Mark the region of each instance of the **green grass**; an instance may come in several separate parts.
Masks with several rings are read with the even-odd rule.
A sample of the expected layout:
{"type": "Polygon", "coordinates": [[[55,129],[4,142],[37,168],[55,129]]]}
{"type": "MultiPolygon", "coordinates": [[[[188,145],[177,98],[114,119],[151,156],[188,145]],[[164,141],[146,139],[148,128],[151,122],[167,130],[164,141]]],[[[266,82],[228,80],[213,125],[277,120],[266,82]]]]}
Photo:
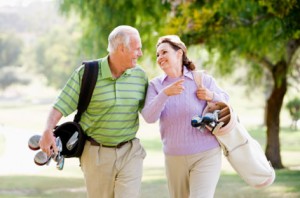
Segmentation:
{"type": "MultiPolygon", "coordinates": [[[[215,198],[293,198],[300,197],[300,131],[294,131],[283,125],[280,132],[281,152],[281,156],[286,169],[276,171],[276,180],[270,187],[263,189],[254,189],[247,185],[234,171],[224,168],[222,171],[221,177],[216,190],[215,198]]],[[[0,197],[3,198],[53,198],[61,197],[64,198],[77,198],[86,197],[86,193],[85,186],[81,171],[78,167],[78,162],[76,161],[74,166],[66,167],[62,172],[58,172],[53,164],[46,169],[34,175],[22,174],[0,175],[0,197]]],[[[163,159],[162,148],[157,125],[148,125],[143,122],[139,133],[142,143],[145,147],[147,154],[144,165],[144,172],[142,184],[142,198],[168,198],[167,185],[163,163],[163,159]]],[[[12,103],[7,106],[4,104],[0,104],[1,109],[0,114],[0,124],[5,127],[14,127],[34,131],[42,129],[46,120],[47,113],[50,105],[27,105],[21,104],[15,105],[12,103]]],[[[258,125],[254,125],[247,128],[252,136],[265,148],[266,128],[258,125]]],[[[2,155],[5,151],[5,138],[0,132],[0,161],[2,155]]],[[[254,109],[251,109],[251,114],[255,115],[254,109]]],[[[242,120],[247,120],[244,116],[242,120]]],[[[243,109],[239,111],[243,112],[243,109]]]]}
{"type": "Polygon", "coordinates": [[[269,187],[261,189],[255,189],[251,187],[246,185],[236,174],[222,174],[218,185],[215,197],[220,197],[248,198],[252,197],[265,198],[274,198],[291,197],[289,198],[295,197],[295,198],[300,196],[299,188],[300,186],[299,177],[300,179],[300,171],[280,170],[276,170],[276,179],[274,183],[269,187]]]}
{"type": "MultiPolygon", "coordinates": [[[[54,176],[28,175],[0,176],[0,198],[27,198],[31,197],[52,198],[60,197],[69,198],[77,198],[86,197],[86,193],[84,181],[78,172],[78,168],[63,170],[63,172],[76,177],[58,176],[61,173],[58,173],[53,166],[49,174],[54,176]]],[[[255,189],[249,186],[234,172],[223,170],[219,181],[215,195],[215,198],[280,198],[284,197],[289,198],[293,198],[300,197],[300,169],[294,170],[284,169],[282,170],[276,170],[276,180],[270,187],[262,189],[255,189]]],[[[164,169],[162,166],[153,166],[146,164],[143,177],[141,197],[144,198],[151,198],[155,197],[160,198],[168,198],[167,185],[164,169]]],[[[150,158],[161,153],[161,144],[159,138],[151,138],[147,139],[143,139],[142,142],[145,147],[150,158]]],[[[288,130],[282,130],[282,135],[285,137],[282,142],[287,141],[293,145],[290,150],[296,149],[297,142],[299,142],[299,132],[295,133],[288,130]]],[[[264,140],[265,135],[258,129],[251,129],[251,135],[259,140],[264,140]]],[[[300,165],[299,158],[290,158],[288,155],[286,158],[292,163],[300,165]]],[[[284,150],[283,153],[288,152],[288,150],[284,150]]],[[[297,154],[299,155],[299,145],[297,154]]],[[[286,149],[291,147],[285,147],[286,149]]]]}
{"type": "Polygon", "coordinates": [[[38,176],[0,176],[1,183],[0,192],[0,197],[7,198],[15,198],[19,197],[26,198],[32,197],[37,198],[41,197],[46,198],[55,198],[59,197],[68,198],[80,198],[86,196],[85,190],[84,183],[83,179],[69,178],[61,178],[38,176]]]}
{"type": "MultiPolygon", "coordinates": [[[[0,179],[1,183],[0,188],[0,198],[20,198],[18,197],[26,198],[39,198],[37,197],[54,198],[60,197],[67,198],[80,198],[86,196],[84,182],[82,178],[49,177],[41,176],[1,176],[0,179]]],[[[282,170],[277,170],[276,173],[277,176],[275,182],[270,187],[262,189],[254,189],[248,186],[235,174],[223,173],[218,184],[215,196],[215,198],[280,198],[284,197],[293,198],[300,197],[299,188],[300,190],[300,171],[282,170]]],[[[160,198],[168,198],[166,179],[165,181],[164,174],[162,168],[157,169],[153,168],[145,170],[144,179],[142,185],[142,198],[151,198],[155,197],[160,198]]]]}

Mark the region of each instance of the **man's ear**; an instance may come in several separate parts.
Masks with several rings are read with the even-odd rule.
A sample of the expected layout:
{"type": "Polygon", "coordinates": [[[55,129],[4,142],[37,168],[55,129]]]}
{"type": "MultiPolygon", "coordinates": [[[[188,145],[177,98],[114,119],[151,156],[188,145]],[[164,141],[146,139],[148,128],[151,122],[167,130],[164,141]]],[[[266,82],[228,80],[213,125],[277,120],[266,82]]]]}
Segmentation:
{"type": "Polygon", "coordinates": [[[124,44],[119,44],[117,48],[119,52],[125,53],[123,52],[125,52],[125,48],[124,44]]]}

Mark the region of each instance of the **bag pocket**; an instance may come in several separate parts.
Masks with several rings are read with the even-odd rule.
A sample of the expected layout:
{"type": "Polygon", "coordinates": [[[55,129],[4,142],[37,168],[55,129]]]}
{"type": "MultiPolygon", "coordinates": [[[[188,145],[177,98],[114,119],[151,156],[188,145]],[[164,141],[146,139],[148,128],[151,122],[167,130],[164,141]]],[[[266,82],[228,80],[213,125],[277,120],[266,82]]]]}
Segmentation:
{"type": "Polygon", "coordinates": [[[234,128],[228,133],[224,133],[221,135],[216,135],[216,137],[220,143],[222,147],[226,148],[225,149],[224,154],[226,156],[231,152],[246,144],[247,144],[248,140],[247,133],[246,135],[244,131],[242,134],[241,130],[243,130],[241,126],[238,124],[236,124],[234,128]]]}

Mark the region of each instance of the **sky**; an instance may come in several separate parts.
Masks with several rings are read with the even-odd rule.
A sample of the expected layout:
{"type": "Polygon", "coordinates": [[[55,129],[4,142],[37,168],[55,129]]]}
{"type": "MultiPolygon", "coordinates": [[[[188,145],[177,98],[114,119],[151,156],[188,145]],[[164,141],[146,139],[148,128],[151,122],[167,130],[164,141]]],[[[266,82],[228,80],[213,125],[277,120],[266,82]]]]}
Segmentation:
{"type": "Polygon", "coordinates": [[[5,6],[26,6],[33,2],[42,1],[51,1],[49,0],[0,0],[0,7],[5,6]]]}

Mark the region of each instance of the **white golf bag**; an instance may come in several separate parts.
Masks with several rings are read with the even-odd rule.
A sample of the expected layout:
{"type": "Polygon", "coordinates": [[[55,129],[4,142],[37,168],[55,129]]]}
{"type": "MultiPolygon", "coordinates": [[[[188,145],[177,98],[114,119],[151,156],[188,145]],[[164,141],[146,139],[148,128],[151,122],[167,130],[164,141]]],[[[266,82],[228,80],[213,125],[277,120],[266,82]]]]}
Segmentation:
{"type": "Polygon", "coordinates": [[[269,161],[267,159],[260,145],[256,140],[252,138],[244,127],[239,121],[237,115],[233,112],[231,107],[227,104],[220,102],[215,103],[209,103],[203,113],[212,112],[216,110],[220,110],[219,115],[219,123],[212,132],[215,136],[219,142],[223,150],[223,154],[224,154],[228,161],[234,169],[246,183],[253,187],[258,188],[266,187],[270,185],[274,182],[275,178],[275,172],[269,161]]]}
{"type": "MultiPolygon", "coordinates": [[[[207,113],[213,113],[217,110],[219,110],[218,115],[218,119],[217,126],[211,129],[212,133],[214,134],[222,148],[224,154],[228,161],[235,170],[245,182],[251,186],[256,188],[260,188],[265,187],[270,185],[274,182],[275,178],[275,172],[271,164],[267,159],[260,145],[256,140],[252,138],[242,124],[239,122],[238,117],[229,105],[225,103],[221,102],[214,103],[208,102],[207,106],[204,110],[202,117],[207,113]]],[[[194,79],[198,87],[202,87],[202,75],[203,71],[193,71],[194,79]]]]}

